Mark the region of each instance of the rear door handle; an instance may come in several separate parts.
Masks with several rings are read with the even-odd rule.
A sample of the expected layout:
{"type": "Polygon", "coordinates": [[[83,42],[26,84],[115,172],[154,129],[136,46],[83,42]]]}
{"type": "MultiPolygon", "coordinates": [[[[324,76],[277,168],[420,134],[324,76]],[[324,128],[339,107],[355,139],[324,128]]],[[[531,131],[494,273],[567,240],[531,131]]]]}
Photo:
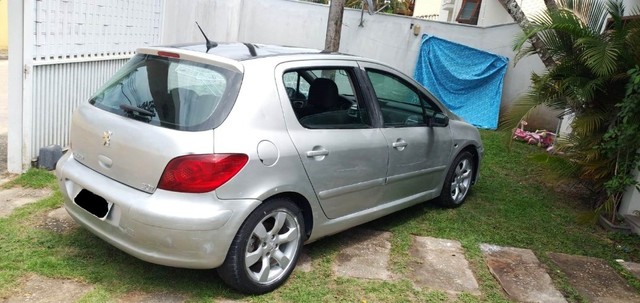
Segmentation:
{"type": "Polygon", "coordinates": [[[320,149],[322,150],[317,150],[307,151],[306,154],[307,157],[312,157],[327,156],[329,153],[329,151],[324,149],[320,149]]]}
{"type": "Polygon", "coordinates": [[[397,141],[392,143],[392,147],[400,150],[405,148],[408,144],[406,141],[400,139],[400,140],[397,141]]]}

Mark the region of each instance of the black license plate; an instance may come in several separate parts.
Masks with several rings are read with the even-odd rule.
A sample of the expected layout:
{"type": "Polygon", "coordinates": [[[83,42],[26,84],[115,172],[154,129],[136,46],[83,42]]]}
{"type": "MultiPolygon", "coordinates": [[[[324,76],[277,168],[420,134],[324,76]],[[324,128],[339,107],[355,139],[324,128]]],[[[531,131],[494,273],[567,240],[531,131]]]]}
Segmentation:
{"type": "Polygon", "coordinates": [[[84,189],[75,197],[74,201],[77,205],[97,217],[104,220],[108,213],[111,208],[112,204],[108,202],[103,198],[85,189],[84,189]]]}

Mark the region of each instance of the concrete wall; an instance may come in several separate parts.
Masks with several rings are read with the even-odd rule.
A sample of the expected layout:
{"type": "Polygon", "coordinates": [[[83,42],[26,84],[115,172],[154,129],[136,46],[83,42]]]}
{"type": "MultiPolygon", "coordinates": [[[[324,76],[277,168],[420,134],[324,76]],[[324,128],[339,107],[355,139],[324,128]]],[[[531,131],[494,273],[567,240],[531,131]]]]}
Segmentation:
{"type": "MultiPolygon", "coordinates": [[[[529,88],[531,71],[541,72],[545,67],[538,57],[527,57],[514,66],[512,44],[515,35],[521,32],[519,26],[512,23],[488,27],[473,26],[418,19],[410,17],[383,14],[371,15],[365,13],[363,26],[360,27],[360,10],[345,9],[340,48],[341,52],[373,58],[389,64],[409,75],[413,75],[417,59],[422,34],[432,35],[507,57],[510,61],[505,79],[502,104],[509,104],[529,88]],[[414,35],[412,26],[420,26],[421,30],[419,35],[414,35]]],[[[199,0],[188,6],[178,0],[166,0],[163,37],[162,44],[204,41],[193,21],[199,21],[206,33],[212,40],[223,41],[237,41],[298,46],[322,49],[324,44],[328,12],[328,6],[306,2],[282,0],[251,1],[245,0],[226,1],[220,0],[199,0]]]]}
{"type": "Polygon", "coordinates": [[[7,49],[8,47],[8,0],[0,0],[0,49],[7,49]]]}

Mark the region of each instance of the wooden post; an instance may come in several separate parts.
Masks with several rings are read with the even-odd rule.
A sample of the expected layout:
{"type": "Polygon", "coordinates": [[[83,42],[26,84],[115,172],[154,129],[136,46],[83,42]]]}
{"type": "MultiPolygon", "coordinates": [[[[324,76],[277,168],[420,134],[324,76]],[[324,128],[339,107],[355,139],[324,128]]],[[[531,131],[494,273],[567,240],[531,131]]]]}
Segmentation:
{"type": "Polygon", "coordinates": [[[327,26],[325,44],[325,50],[333,52],[339,51],[342,22],[345,3],[346,0],[332,0],[330,3],[329,13],[327,26]]]}

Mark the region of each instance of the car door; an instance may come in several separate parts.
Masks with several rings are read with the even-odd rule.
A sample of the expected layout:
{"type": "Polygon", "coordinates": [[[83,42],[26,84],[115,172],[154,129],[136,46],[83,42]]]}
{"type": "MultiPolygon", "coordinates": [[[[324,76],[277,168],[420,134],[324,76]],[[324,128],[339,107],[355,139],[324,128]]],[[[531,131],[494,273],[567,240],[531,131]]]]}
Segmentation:
{"type": "Polygon", "coordinates": [[[322,60],[324,61],[304,61],[282,64],[276,70],[276,78],[289,134],[295,146],[321,206],[328,218],[336,218],[351,214],[377,206],[381,197],[386,175],[388,157],[387,142],[380,129],[372,126],[370,112],[365,102],[356,75],[357,63],[348,61],[322,60]],[[296,94],[296,98],[289,98],[292,94],[286,92],[287,81],[296,78],[296,74],[305,76],[310,85],[304,101],[300,102],[301,95],[296,94]]]}
{"type": "Polygon", "coordinates": [[[391,69],[372,63],[362,63],[374,99],[382,116],[382,132],[386,140],[389,153],[389,164],[387,172],[386,188],[382,203],[391,202],[401,199],[431,199],[439,192],[447,167],[452,147],[452,140],[448,123],[440,123],[441,119],[436,122],[436,118],[444,117],[442,111],[415,85],[407,78],[391,69]]]}

